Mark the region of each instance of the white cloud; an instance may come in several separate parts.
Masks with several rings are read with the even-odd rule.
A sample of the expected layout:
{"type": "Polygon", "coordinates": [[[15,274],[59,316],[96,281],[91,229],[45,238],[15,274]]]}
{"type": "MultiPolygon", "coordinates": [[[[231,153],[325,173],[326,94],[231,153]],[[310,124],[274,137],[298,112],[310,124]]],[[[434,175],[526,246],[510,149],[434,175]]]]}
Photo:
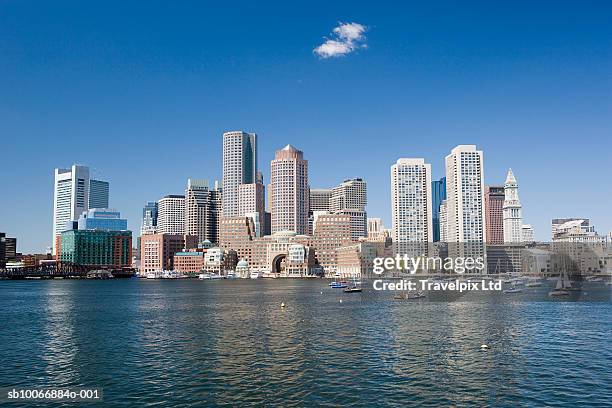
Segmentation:
{"type": "Polygon", "coordinates": [[[367,27],[361,24],[352,22],[354,23],[341,23],[333,29],[332,35],[333,39],[328,39],[322,44],[315,48],[313,52],[321,58],[328,58],[346,55],[360,48],[367,48],[365,34],[367,27]]]}

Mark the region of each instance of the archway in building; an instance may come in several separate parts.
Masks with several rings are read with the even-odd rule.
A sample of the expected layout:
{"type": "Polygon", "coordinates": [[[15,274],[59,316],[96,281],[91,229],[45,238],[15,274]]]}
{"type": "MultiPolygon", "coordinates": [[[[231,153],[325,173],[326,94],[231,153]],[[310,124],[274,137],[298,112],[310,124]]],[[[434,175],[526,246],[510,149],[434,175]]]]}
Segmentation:
{"type": "Polygon", "coordinates": [[[278,254],[274,259],[272,263],[272,273],[281,273],[284,269],[284,262],[286,258],[286,254],[278,254]]]}

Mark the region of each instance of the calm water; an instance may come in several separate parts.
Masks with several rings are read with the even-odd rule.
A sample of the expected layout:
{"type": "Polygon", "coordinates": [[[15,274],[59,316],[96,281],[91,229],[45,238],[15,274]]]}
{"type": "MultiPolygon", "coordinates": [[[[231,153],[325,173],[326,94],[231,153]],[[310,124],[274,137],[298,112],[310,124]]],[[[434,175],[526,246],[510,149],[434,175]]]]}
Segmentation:
{"type": "Polygon", "coordinates": [[[407,406],[419,403],[428,406],[450,405],[537,406],[612,406],[612,308],[610,302],[441,302],[368,299],[366,294],[347,294],[327,288],[326,281],[275,280],[199,281],[144,281],[132,280],[97,281],[0,281],[0,309],[2,313],[0,387],[19,386],[103,387],[105,406],[270,405],[312,405],[407,406]],[[478,349],[483,342],[492,346],[488,352],[478,349]]]}

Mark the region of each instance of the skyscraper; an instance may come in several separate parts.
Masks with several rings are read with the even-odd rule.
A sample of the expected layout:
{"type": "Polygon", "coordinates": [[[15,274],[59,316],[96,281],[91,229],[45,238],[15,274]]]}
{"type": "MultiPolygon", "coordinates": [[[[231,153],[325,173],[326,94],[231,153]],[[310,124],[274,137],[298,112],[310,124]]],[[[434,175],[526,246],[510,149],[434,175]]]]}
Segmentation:
{"type": "Polygon", "coordinates": [[[503,210],[505,195],[504,186],[485,186],[485,206],[486,228],[486,242],[489,244],[504,244],[504,233],[503,210]]]}
{"type": "Polygon", "coordinates": [[[352,239],[356,239],[367,236],[367,214],[365,210],[367,199],[367,195],[366,182],[360,178],[344,180],[341,184],[333,188],[330,200],[330,212],[337,214],[343,214],[348,215],[351,219],[351,229],[352,239]]]}
{"type": "Polygon", "coordinates": [[[241,131],[232,131],[223,134],[223,173],[222,188],[223,192],[222,203],[222,214],[226,217],[231,217],[239,215],[238,187],[242,184],[249,184],[257,182],[257,136],[253,133],[248,133],[241,131]]]}
{"type": "Polygon", "coordinates": [[[391,168],[391,193],[393,241],[396,245],[397,254],[407,254],[413,256],[426,254],[428,243],[433,242],[432,198],[431,165],[425,163],[423,158],[400,158],[391,168]]]}
{"type": "Polygon", "coordinates": [[[299,234],[306,234],[308,227],[309,193],[308,174],[308,162],[303,157],[303,152],[288,144],[287,146],[276,152],[275,159],[271,161],[271,213],[272,233],[285,230],[293,231],[299,234]]]}
{"type": "Polygon", "coordinates": [[[218,188],[218,183],[215,183],[215,188],[211,189],[207,180],[200,180],[188,179],[188,183],[185,195],[185,233],[188,235],[196,236],[199,242],[207,240],[217,244],[219,237],[219,230],[221,211],[221,193],[218,188]]]}
{"type": "Polygon", "coordinates": [[[158,211],[157,234],[174,234],[185,235],[185,197],[182,195],[167,195],[158,201],[158,211]]]}
{"type": "Polygon", "coordinates": [[[439,216],[440,216],[439,221],[439,230],[440,242],[448,242],[448,222],[447,201],[443,200],[440,205],[439,216]]]}
{"type": "Polygon", "coordinates": [[[433,241],[436,242],[440,241],[440,206],[442,201],[446,199],[446,177],[443,177],[439,180],[432,182],[432,213],[433,223],[432,221],[433,229],[433,241]]]}
{"type": "Polygon", "coordinates": [[[90,208],[107,208],[109,205],[109,183],[98,180],[90,180],[90,172],[88,167],[74,164],[70,169],[56,168],[54,177],[53,224],[53,254],[57,256],[57,241],[61,232],[65,230],[66,226],[69,221],[76,221],[82,213],[90,208]]]}
{"type": "Polygon", "coordinates": [[[503,204],[503,224],[504,242],[509,243],[513,243],[522,242],[522,227],[523,223],[522,214],[522,207],[519,199],[518,190],[518,183],[511,169],[509,169],[504,187],[505,198],[503,204]]]}
{"type": "Polygon", "coordinates": [[[251,216],[256,213],[257,215],[253,221],[260,227],[257,232],[257,236],[263,236],[266,229],[265,225],[265,188],[264,184],[258,181],[258,182],[246,184],[241,184],[238,189],[238,212],[239,216],[251,216]]]}
{"type": "MultiPolygon", "coordinates": [[[[452,150],[445,160],[446,168],[447,196],[446,202],[447,210],[447,225],[449,248],[449,256],[453,258],[461,257],[479,259],[486,265],[486,222],[484,200],[484,177],[483,152],[476,150],[476,145],[459,145],[452,150]]],[[[484,273],[486,270],[471,270],[475,273],[484,273]]]]}
{"type": "Polygon", "coordinates": [[[105,181],[90,179],[89,202],[89,208],[109,208],[109,183],[105,181]]]}

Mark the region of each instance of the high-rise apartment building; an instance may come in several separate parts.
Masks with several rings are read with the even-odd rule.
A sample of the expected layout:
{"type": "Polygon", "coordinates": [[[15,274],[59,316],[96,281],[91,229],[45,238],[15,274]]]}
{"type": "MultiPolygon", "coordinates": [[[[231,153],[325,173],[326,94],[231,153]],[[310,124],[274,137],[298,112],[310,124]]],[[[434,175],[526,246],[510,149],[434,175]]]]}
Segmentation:
{"type": "Polygon", "coordinates": [[[484,207],[484,181],[483,152],[476,150],[476,145],[458,145],[446,157],[447,206],[449,242],[486,242],[486,223],[484,207]]]}
{"type": "Polygon", "coordinates": [[[282,149],[277,151],[274,159],[271,163],[271,213],[272,233],[286,230],[295,232],[299,234],[306,234],[308,227],[309,193],[308,174],[308,161],[303,158],[303,152],[290,145],[288,145],[282,149]]]}
{"type": "Polygon", "coordinates": [[[223,173],[222,188],[223,192],[222,203],[222,215],[225,217],[239,216],[239,206],[238,189],[241,184],[249,184],[257,182],[257,136],[253,133],[248,133],[241,131],[232,131],[223,134],[223,173]]]}
{"type": "Polygon", "coordinates": [[[181,195],[167,195],[158,201],[158,211],[157,234],[172,234],[185,235],[185,196],[181,195]]]}
{"type": "Polygon", "coordinates": [[[158,212],[158,202],[147,202],[143,209],[142,215],[141,234],[155,233],[157,228],[158,212]]]}
{"type": "Polygon", "coordinates": [[[504,231],[503,208],[505,197],[505,190],[503,186],[485,186],[485,206],[486,228],[486,242],[489,244],[504,244],[504,231]]]}
{"type": "Polygon", "coordinates": [[[522,214],[522,207],[519,199],[518,190],[518,183],[511,169],[509,169],[506,180],[504,185],[505,197],[503,204],[503,224],[504,242],[509,243],[515,243],[522,242],[522,227],[523,223],[522,214]]]}
{"type": "Polygon", "coordinates": [[[391,193],[393,241],[396,246],[397,253],[415,256],[426,254],[428,243],[433,242],[432,198],[431,165],[425,163],[423,158],[400,158],[391,168],[391,193]]]}
{"type": "Polygon", "coordinates": [[[531,243],[535,241],[534,232],[532,225],[528,224],[523,224],[521,229],[522,237],[522,242],[527,243],[531,243]]]}
{"type": "MultiPolygon", "coordinates": [[[[448,253],[450,257],[455,258],[461,257],[479,259],[486,265],[486,222],[484,200],[484,175],[483,152],[476,149],[476,145],[459,145],[452,150],[445,160],[446,168],[447,196],[446,203],[447,209],[448,253]]],[[[486,270],[472,269],[471,273],[486,273],[486,270]]]]}
{"type": "Polygon", "coordinates": [[[90,179],[90,172],[88,167],[74,164],[70,169],[56,168],[54,176],[53,225],[53,254],[57,256],[57,243],[60,233],[67,229],[67,224],[71,221],[76,221],[81,214],[91,208],[107,208],[109,205],[109,184],[103,181],[90,179]]]}
{"type": "Polygon", "coordinates": [[[219,237],[219,227],[221,215],[221,194],[216,181],[214,189],[211,189],[207,180],[202,180],[188,179],[188,183],[185,194],[185,234],[198,237],[198,243],[207,240],[217,244],[219,237]]]}

